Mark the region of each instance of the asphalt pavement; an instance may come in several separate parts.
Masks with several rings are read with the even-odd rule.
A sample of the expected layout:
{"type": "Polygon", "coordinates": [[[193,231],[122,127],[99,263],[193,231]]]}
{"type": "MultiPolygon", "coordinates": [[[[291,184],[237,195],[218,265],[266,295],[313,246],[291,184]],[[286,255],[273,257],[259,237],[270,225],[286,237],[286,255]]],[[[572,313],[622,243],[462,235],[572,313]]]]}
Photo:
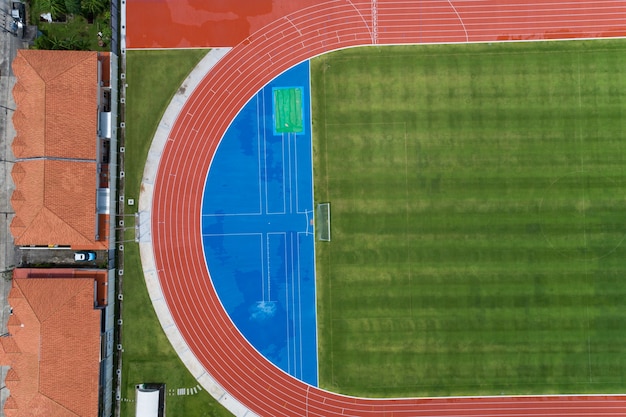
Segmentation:
{"type": "MultiPolygon", "coordinates": [[[[11,66],[18,49],[28,47],[28,42],[11,32],[15,29],[11,15],[11,0],[0,0],[0,59],[0,337],[7,334],[7,323],[10,312],[10,308],[7,302],[7,297],[11,287],[10,273],[6,273],[16,265],[17,255],[9,227],[14,214],[10,201],[11,194],[14,188],[11,176],[14,158],[11,148],[11,143],[15,135],[12,123],[12,117],[15,110],[15,104],[11,93],[15,82],[15,78],[11,66]]],[[[0,367],[0,416],[4,416],[3,405],[9,393],[4,384],[7,367],[0,367]]]]}

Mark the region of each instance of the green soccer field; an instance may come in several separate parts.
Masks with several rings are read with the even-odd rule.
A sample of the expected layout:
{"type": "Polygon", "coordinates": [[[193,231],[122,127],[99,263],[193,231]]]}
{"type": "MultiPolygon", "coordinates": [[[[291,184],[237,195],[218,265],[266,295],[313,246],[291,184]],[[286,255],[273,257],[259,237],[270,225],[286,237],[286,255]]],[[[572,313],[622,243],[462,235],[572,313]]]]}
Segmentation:
{"type": "Polygon", "coordinates": [[[626,369],[626,72],[626,43],[622,41],[569,42],[356,48],[325,55],[312,61],[312,88],[316,202],[331,202],[332,241],[316,243],[317,271],[320,387],[358,396],[422,396],[624,392],[626,369]]]}

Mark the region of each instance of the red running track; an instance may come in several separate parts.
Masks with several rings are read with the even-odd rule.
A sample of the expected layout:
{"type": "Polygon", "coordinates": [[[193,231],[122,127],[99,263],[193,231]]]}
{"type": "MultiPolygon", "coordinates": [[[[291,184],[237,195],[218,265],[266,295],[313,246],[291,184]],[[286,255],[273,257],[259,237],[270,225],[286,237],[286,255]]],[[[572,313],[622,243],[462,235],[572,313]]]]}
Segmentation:
{"type": "Polygon", "coordinates": [[[190,349],[206,369],[228,393],[257,414],[265,416],[509,416],[626,416],[626,396],[570,396],[414,399],[368,399],[343,396],[309,386],[283,372],[263,358],[239,333],[222,307],[212,285],[202,250],[200,216],[204,182],[216,149],[227,127],[246,102],[264,85],[284,70],[310,57],[339,48],[377,43],[455,42],[550,38],[555,34],[587,38],[606,36],[622,36],[626,31],[626,3],[622,1],[515,2],[510,0],[420,1],[381,0],[361,1],[336,0],[323,2],[278,19],[246,39],[226,55],[206,76],[183,107],[165,145],[155,183],[152,218],[152,237],[157,270],[164,296],[177,327],[190,349]]]}

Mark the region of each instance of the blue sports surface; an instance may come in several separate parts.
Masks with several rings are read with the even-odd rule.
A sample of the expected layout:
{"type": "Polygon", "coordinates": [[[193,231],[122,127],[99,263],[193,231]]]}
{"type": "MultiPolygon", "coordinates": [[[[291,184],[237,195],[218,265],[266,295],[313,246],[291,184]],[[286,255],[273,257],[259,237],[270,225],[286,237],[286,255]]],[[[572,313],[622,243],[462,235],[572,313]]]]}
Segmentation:
{"type": "Polygon", "coordinates": [[[204,252],[213,284],[224,307],[239,330],[256,349],[279,368],[307,383],[318,386],[313,211],[312,153],[310,128],[301,133],[275,134],[272,89],[284,87],[301,87],[303,91],[303,104],[304,125],[310,124],[310,91],[309,62],[305,61],[274,79],[249,101],[230,126],[220,144],[209,171],[203,197],[202,224],[204,252]]]}

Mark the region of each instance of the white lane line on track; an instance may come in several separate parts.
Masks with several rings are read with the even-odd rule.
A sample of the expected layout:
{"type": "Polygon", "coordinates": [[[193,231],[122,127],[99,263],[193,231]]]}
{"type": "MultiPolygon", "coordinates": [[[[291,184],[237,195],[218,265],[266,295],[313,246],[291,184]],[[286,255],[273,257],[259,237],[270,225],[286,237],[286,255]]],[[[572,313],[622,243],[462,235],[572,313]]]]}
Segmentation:
{"type": "Polygon", "coordinates": [[[466,39],[466,41],[469,41],[469,37],[468,32],[463,21],[463,20],[451,0],[447,0],[449,4],[458,18],[462,26],[465,33],[466,39]]]}

